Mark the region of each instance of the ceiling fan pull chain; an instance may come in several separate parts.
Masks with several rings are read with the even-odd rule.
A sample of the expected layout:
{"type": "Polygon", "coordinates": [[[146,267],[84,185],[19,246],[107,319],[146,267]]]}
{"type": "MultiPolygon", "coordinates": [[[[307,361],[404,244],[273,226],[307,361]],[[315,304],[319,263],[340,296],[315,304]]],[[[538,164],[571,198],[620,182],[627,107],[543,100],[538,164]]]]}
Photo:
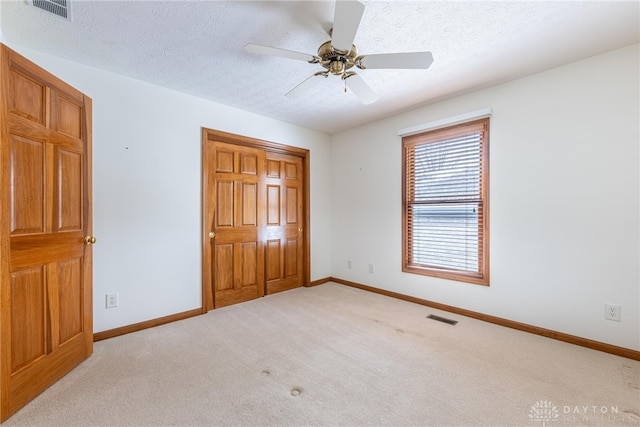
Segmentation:
{"type": "Polygon", "coordinates": [[[346,79],[343,79],[344,85],[345,85],[344,92],[347,93],[347,90],[346,79]]]}

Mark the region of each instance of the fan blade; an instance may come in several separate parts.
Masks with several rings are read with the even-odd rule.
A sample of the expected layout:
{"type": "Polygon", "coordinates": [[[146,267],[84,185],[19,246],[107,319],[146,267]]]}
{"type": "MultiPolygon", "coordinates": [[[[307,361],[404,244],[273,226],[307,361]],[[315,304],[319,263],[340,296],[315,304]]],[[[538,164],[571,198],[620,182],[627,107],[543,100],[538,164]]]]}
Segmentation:
{"type": "Polygon", "coordinates": [[[354,74],[344,78],[346,85],[363,104],[370,104],[374,102],[378,99],[377,95],[367,84],[360,76],[354,73],[354,74]]]}
{"type": "Polygon", "coordinates": [[[431,52],[412,52],[408,53],[395,53],[366,55],[361,57],[359,61],[358,66],[363,69],[426,69],[430,67],[433,62],[433,57],[431,52]]]}
{"type": "Polygon", "coordinates": [[[268,55],[282,57],[290,59],[307,61],[308,62],[313,62],[317,59],[314,55],[278,48],[259,45],[249,43],[244,48],[246,52],[257,54],[268,55]]]}
{"type": "Polygon", "coordinates": [[[296,97],[301,95],[305,93],[317,84],[322,80],[327,77],[328,74],[320,72],[313,75],[306,79],[291,90],[284,96],[296,97]]]}
{"type": "Polygon", "coordinates": [[[336,1],[332,34],[332,38],[331,45],[337,50],[345,52],[350,51],[364,11],[364,4],[354,0],[349,1],[336,1]]]}

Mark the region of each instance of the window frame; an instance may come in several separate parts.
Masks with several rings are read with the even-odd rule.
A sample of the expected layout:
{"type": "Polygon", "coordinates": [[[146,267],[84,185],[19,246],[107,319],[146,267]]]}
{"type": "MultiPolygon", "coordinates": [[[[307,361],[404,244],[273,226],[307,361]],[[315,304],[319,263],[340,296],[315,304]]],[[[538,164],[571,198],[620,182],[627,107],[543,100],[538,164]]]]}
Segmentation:
{"type": "Polygon", "coordinates": [[[403,211],[402,252],[403,261],[402,270],[404,272],[488,286],[490,282],[489,243],[490,222],[489,211],[489,159],[490,117],[484,117],[479,119],[437,128],[411,135],[402,137],[402,207],[403,211]],[[478,221],[478,231],[479,235],[478,252],[479,257],[478,266],[478,271],[474,272],[422,265],[410,262],[412,237],[409,230],[410,224],[409,216],[411,203],[407,186],[413,172],[408,169],[407,158],[408,150],[416,146],[445,140],[469,133],[471,129],[479,126],[482,130],[482,137],[480,151],[480,198],[482,205],[482,219],[478,221]]]}

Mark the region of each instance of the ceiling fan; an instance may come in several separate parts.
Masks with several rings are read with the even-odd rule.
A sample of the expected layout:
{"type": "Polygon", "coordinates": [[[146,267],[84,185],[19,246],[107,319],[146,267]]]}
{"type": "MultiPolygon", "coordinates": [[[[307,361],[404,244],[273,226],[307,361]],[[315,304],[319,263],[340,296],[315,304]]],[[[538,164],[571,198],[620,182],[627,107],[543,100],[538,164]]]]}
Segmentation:
{"type": "Polygon", "coordinates": [[[330,75],[340,76],[345,83],[345,92],[347,87],[366,105],[376,101],[377,95],[370,87],[358,74],[351,70],[354,66],[360,69],[428,69],[433,62],[432,52],[418,52],[359,55],[353,42],[365,8],[364,4],[356,0],[344,1],[336,0],[333,28],[330,32],[331,39],[319,46],[317,55],[308,54],[279,48],[248,43],[244,49],[250,53],[276,56],[296,60],[303,60],[313,64],[320,64],[325,70],[317,72],[289,91],[286,96],[299,96],[330,75]]]}

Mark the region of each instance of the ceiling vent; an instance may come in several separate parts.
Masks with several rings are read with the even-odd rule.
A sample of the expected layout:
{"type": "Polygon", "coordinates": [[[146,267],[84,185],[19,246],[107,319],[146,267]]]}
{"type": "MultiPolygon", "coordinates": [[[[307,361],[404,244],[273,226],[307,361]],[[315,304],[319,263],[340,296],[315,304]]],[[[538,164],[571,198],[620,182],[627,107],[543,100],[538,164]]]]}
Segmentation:
{"type": "Polygon", "coordinates": [[[30,5],[43,10],[57,16],[67,20],[71,21],[71,2],[68,0],[27,0],[30,5]]]}

